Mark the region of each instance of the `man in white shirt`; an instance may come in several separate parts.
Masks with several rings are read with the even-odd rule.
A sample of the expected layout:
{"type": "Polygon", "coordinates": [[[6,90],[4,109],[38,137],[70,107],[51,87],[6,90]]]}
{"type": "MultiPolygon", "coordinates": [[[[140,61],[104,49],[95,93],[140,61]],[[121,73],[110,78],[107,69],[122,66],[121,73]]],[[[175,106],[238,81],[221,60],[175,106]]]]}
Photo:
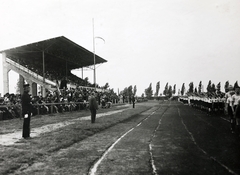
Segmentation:
{"type": "Polygon", "coordinates": [[[240,106],[239,108],[240,102],[240,88],[238,87],[236,88],[235,89],[235,93],[232,97],[233,99],[233,103],[234,115],[236,119],[236,129],[238,136],[240,133],[240,106]]]}

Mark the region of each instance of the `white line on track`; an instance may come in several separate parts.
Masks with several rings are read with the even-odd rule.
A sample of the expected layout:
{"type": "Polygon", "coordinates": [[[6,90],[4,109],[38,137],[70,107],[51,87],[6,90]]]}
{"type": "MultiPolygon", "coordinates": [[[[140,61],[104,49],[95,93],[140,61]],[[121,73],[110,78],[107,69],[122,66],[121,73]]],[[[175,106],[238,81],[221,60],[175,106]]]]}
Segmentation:
{"type": "Polygon", "coordinates": [[[117,141],[112,144],[102,156],[94,165],[90,170],[89,175],[94,175],[96,172],[99,165],[106,156],[114,147],[119,141],[134,129],[135,128],[132,128],[124,134],[118,139],[117,140],[117,141]]]}
{"type": "Polygon", "coordinates": [[[151,140],[149,144],[149,150],[150,156],[150,160],[152,167],[153,173],[151,174],[156,175],[157,175],[156,167],[155,164],[152,151],[153,151],[152,147],[152,143],[154,136],[155,138],[156,132],[158,129],[161,123],[162,117],[161,117],[159,121],[158,125],[154,131],[152,135],[151,140]]]}
{"type": "Polygon", "coordinates": [[[237,175],[237,173],[236,173],[228,167],[220,162],[215,158],[211,156],[205,151],[197,144],[193,135],[188,129],[186,125],[183,120],[182,116],[181,116],[179,108],[178,109],[178,113],[181,118],[181,121],[184,126],[186,130],[189,134],[191,138],[191,139],[195,145],[196,145],[199,150],[203,152],[206,156],[210,157],[210,159],[214,160],[216,162],[224,168],[230,173],[234,175],[237,175]]]}
{"type": "Polygon", "coordinates": [[[117,143],[129,133],[137,127],[139,126],[146,120],[155,113],[155,111],[153,112],[143,120],[136,125],[136,126],[131,128],[131,129],[126,132],[111,145],[104,153],[90,169],[89,173],[87,174],[91,175],[95,175],[95,174],[97,171],[97,169],[99,165],[110,151],[112,150],[117,143]]]}
{"type": "Polygon", "coordinates": [[[223,117],[219,117],[222,119],[228,122],[229,122],[231,121],[223,117]]]}
{"type": "MultiPolygon", "coordinates": [[[[153,133],[150,140],[149,147],[150,160],[153,172],[151,173],[154,175],[158,175],[158,173],[157,173],[155,164],[152,151],[153,151],[153,145],[154,147],[153,143],[152,145],[153,139],[156,135],[156,132],[159,128],[161,124],[162,119],[164,115],[164,113],[165,113],[168,108],[163,112],[163,114],[161,114],[161,118],[159,120],[158,124],[153,133]]],[[[170,103],[168,106],[169,108],[170,103]]]]}

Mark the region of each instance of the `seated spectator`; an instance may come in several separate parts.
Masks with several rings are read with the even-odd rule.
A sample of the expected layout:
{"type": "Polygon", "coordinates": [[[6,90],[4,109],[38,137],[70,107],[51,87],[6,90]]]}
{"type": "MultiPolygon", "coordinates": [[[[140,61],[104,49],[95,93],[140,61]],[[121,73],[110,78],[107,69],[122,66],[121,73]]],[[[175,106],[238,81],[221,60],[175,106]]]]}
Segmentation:
{"type": "Polygon", "coordinates": [[[61,81],[60,85],[60,89],[67,89],[67,82],[68,84],[66,77],[64,77],[61,81]]]}

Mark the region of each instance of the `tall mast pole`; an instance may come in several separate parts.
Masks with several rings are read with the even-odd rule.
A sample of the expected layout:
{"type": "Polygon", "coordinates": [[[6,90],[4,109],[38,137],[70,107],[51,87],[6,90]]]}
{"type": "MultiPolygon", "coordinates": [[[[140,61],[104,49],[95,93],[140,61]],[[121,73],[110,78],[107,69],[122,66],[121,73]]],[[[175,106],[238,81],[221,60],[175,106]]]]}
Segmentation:
{"type": "Polygon", "coordinates": [[[94,18],[92,19],[93,23],[93,46],[94,60],[94,81],[95,91],[96,89],[96,75],[95,62],[95,41],[94,28],[94,18]]]}
{"type": "Polygon", "coordinates": [[[45,97],[45,91],[46,93],[45,86],[45,54],[43,49],[42,53],[43,65],[43,85],[42,96],[45,97]]]}

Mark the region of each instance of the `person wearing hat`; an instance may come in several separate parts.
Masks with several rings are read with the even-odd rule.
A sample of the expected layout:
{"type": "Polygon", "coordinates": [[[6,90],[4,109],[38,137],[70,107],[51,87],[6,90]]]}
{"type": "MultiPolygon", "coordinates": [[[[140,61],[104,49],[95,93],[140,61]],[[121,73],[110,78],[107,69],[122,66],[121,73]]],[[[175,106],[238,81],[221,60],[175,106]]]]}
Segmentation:
{"type": "Polygon", "coordinates": [[[98,108],[98,105],[95,97],[95,93],[93,91],[89,99],[89,107],[91,114],[91,123],[95,123],[96,116],[96,112],[98,108]]]}
{"type": "Polygon", "coordinates": [[[23,86],[24,90],[23,94],[21,98],[22,110],[22,117],[24,118],[23,123],[23,128],[22,137],[26,139],[29,138],[30,138],[30,124],[32,109],[31,99],[29,94],[30,88],[29,84],[26,84],[23,86]]]}

